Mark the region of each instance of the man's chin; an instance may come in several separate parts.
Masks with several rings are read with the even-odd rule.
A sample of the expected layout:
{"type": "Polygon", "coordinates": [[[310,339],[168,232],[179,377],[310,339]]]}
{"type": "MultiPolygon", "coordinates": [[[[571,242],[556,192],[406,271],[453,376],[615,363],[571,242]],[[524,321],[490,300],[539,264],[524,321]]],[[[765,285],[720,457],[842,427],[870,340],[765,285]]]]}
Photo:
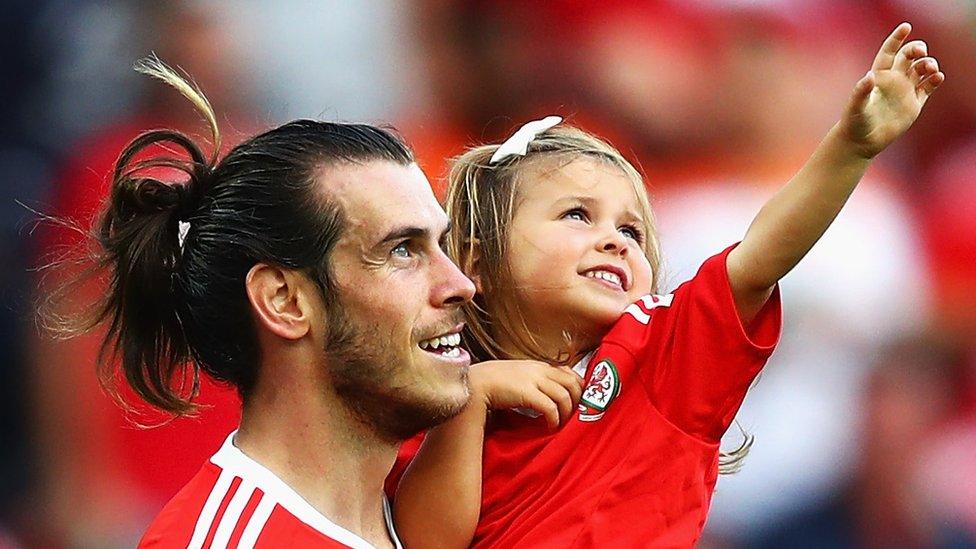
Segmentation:
{"type": "Polygon", "coordinates": [[[407,405],[401,408],[398,420],[387,425],[385,431],[386,439],[397,443],[402,442],[439,425],[459,414],[468,401],[467,395],[463,398],[445,400],[435,403],[427,402],[420,406],[412,405],[407,405]]]}
{"type": "Polygon", "coordinates": [[[413,405],[417,411],[418,427],[414,432],[405,437],[410,438],[416,434],[434,427],[458,415],[470,400],[470,390],[467,379],[467,368],[465,368],[461,376],[457,379],[440,388],[435,395],[415,400],[413,405]]]}
{"type": "Polygon", "coordinates": [[[428,430],[459,414],[469,400],[469,391],[465,380],[456,384],[456,388],[449,392],[439,392],[436,396],[416,394],[404,388],[382,393],[362,392],[355,394],[340,393],[343,402],[356,418],[377,437],[389,443],[400,443],[420,433],[428,430]]]}

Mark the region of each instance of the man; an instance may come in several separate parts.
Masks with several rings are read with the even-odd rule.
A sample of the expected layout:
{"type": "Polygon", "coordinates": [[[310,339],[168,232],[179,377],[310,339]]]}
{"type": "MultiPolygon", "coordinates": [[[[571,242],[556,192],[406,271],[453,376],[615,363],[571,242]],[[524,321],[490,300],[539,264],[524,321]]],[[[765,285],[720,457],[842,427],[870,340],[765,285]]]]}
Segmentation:
{"type": "MultiPolygon", "coordinates": [[[[143,134],[123,150],[115,169],[108,206],[97,229],[101,249],[96,266],[109,272],[108,296],[83,327],[108,324],[106,344],[121,360],[106,363],[101,379],[109,385],[119,375],[149,404],[178,416],[191,413],[200,370],[237,388],[243,403],[241,426],[155,519],[139,545],[145,547],[255,547],[306,546],[398,547],[382,485],[401,441],[458,413],[469,397],[466,379],[469,356],[459,345],[462,324],[459,306],[471,298],[475,288],[441,250],[449,224],[409,149],[392,133],[372,126],[296,120],[241,143],[218,163],[178,131],[158,130],[143,134]],[[147,147],[161,144],[185,150],[191,161],[146,156],[147,147]],[[191,178],[183,185],[159,181],[160,168],[184,170],[191,178]]],[[[136,68],[179,89],[210,122],[216,151],[220,141],[213,111],[198,90],[153,58],[136,68]]]]}

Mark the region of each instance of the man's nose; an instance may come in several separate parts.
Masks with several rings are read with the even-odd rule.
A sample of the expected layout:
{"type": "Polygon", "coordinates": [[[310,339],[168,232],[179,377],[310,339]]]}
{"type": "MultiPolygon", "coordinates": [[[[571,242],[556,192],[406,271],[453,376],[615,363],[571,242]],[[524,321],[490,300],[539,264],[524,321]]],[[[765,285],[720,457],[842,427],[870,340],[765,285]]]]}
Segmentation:
{"type": "Polygon", "coordinates": [[[434,285],[431,297],[435,307],[441,307],[458,306],[471,300],[475,294],[475,285],[450,259],[446,254],[440,252],[435,260],[434,265],[437,280],[434,285]]]}

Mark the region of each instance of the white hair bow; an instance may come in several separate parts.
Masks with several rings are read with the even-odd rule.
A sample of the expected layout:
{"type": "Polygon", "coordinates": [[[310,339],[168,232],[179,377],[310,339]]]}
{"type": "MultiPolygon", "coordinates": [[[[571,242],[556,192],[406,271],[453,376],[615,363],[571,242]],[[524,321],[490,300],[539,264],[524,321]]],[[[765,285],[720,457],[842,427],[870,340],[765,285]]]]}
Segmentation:
{"type": "Polygon", "coordinates": [[[558,116],[548,116],[540,120],[531,121],[525,124],[503,143],[499,146],[490,159],[489,164],[494,164],[512,155],[524,156],[527,152],[528,145],[533,140],[541,133],[553,127],[562,121],[562,117],[558,116]]]}

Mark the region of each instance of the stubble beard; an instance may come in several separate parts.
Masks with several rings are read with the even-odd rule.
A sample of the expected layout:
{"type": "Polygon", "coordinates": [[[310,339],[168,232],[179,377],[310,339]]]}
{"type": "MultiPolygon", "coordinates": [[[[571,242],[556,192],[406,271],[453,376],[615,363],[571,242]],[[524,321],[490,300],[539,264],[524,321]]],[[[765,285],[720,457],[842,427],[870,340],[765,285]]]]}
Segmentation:
{"type": "Polygon", "coordinates": [[[324,350],[334,391],[356,419],[383,441],[398,444],[451,418],[460,413],[467,401],[468,391],[467,370],[463,370],[460,382],[465,387],[464,398],[439,394],[422,394],[408,383],[400,385],[397,369],[407,362],[405,354],[393,351],[379,330],[372,326],[360,325],[352,320],[340,303],[336,302],[329,307],[329,336],[324,350]]]}

